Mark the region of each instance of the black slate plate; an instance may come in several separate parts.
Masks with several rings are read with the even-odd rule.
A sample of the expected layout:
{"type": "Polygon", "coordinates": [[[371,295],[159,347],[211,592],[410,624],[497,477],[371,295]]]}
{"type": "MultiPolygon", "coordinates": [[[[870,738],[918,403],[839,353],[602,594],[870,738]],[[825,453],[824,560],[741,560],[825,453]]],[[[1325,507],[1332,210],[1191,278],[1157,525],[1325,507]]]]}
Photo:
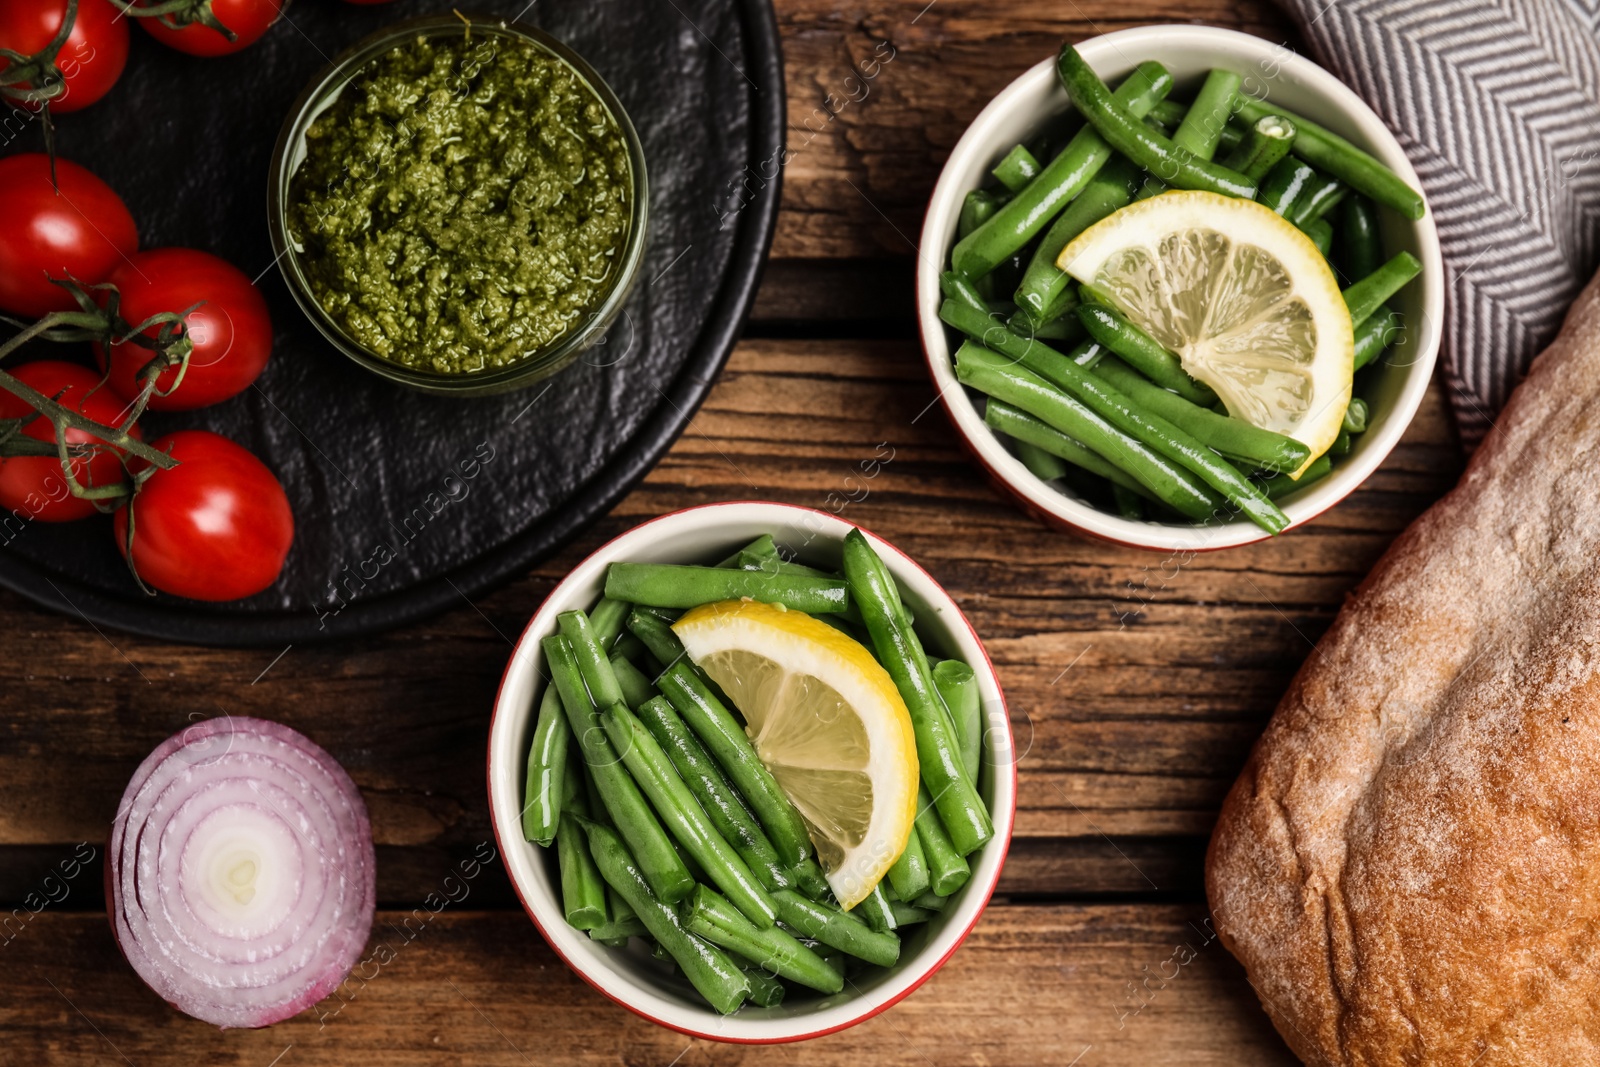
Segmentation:
{"type": "MultiPolygon", "coordinates": [[[[59,120],[59,151],[101,175],[122,195],[139,224],[144,247],[180,245],[207,249],[259,277],[277,329],[273,359],[255,389],[207,411],[146,417],[149,436],[185,426],[215,430],[251,448],[280,476],[293,502],[298,536],[276,586],[250,600],[214,605],[139,593],[113,547],[107,518],[66,525],[0,526],[0,583],[49,607],[106,626],[181,641],[220,645],[275,645],[373,633],[433,614],[530,567],[605,512],[641,478],[683,430],[725,361],[749,309],[779,206],[776,168],[784,122],[781,54],[775,19],[767,0],[478,0],[462,10],[532,23],[566,41],[595,67],[618,94],[643,139],[650,182],[650,246],[637,289],[605,342],[555,378],[507,396],[467,400],[432,398],[380,382],[334,351],[299,312],[272,261],[265,215],[268,162],[280,124],[301,88],[344,48],[395,20],[451,10],[449,0],[407,0],[371,7],[321,0],[296,0],[264,40],[237,56],[203,61],[167,49],[136,29],[128,71],[104,102],[59,120]],[[459,463],[479,459],[474,479],[461,478],[459,463]]],[[[4,146],[5,152],[38,149],[36,129],[4,146]]]]}

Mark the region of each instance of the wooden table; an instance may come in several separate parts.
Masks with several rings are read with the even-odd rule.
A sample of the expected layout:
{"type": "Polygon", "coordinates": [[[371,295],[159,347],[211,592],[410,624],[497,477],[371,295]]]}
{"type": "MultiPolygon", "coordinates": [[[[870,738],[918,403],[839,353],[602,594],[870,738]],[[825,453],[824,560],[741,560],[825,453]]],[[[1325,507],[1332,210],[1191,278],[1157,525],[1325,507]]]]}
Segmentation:
{"type": "Polygon", "coordinates": [[[1281,14],[1261,0],[1013,0],[778,0],[786,48],[791,150],[774,253],[747,334],[703,409],[666,459],[612,514],[535,572],[425,624],[355,644],[237,652],[172,646],[107,632],[0,595],[0,902],[23,915],[0,930],[0,1064],[161,1063],[254,1065],[590,1062],[659,1067],[753,1062],[910,1064],[1265,1065],[1292,1062],[1233,959],[1211,936],[1202,884],[1203,852],[1218,804],[1284,688],[1342,601],[1395,535],[1457,478],[1461,460],[1437,389],[1390,460],[1358,493],[1320,521],[1269,544],[1198,557],[1176,572],[1160,557],[1046,532],[987,484],[958,447],[920,366],[912,314],[913,244],[936,172],[968,121],[1006,82],[1060,44],[1141,22],[1205,21],[1297,43],[1281,14]],[[880,532],[924,563],[972,616],[1002,674],[1022,755],[1017,833],[998,894],[973,938],[930,983],[892,1011],[855,1029],[804,1045],[755,1050],[688,1040],[617,1009],[568,972],[522,915],[498,866],[409,940],[397,926],[489,833],[482,771],[490,705],[509,643],[552,585],[591,548],[643,519],[686,505],[753,496],[830,509],[880,532]],[[310,734],[341,760],[364,791],[379,846],[379,918],[373,937],[393,948],[393,961],[335,1001],[263,1032],[220,1032],[166,1008],[125,967],[107,931],[97,862],[67,885],[65,898],[29,915],[50,871],[85,842],[98,849],[130,772],[155,743],[191,721],[223,712],[273,717],[310,734]],[[894,456],[863,498],[849,474],[886,444],[894,456]],[[852,66],[888,54],[863,100],[852,66]]]}

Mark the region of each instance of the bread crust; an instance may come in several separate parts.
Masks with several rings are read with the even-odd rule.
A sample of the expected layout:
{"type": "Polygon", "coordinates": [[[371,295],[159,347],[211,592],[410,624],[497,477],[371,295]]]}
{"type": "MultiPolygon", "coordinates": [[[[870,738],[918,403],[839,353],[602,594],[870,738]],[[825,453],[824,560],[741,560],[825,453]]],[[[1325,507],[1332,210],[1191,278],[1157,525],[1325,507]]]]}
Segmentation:
{"type": "Polygon", "coordinates": [[[1600,285],[1597,279],[1576,301],[1558,338],[1537,360],[1455,489],[1404,532],[1352,596],[1293,682],[1225,802],[1207,854],[1207,891],[1220,939],[1243,962],[1269,1016],[1292,1049],[1313,1067],[1557,1067],[1600,1064],[1600,285]]]}

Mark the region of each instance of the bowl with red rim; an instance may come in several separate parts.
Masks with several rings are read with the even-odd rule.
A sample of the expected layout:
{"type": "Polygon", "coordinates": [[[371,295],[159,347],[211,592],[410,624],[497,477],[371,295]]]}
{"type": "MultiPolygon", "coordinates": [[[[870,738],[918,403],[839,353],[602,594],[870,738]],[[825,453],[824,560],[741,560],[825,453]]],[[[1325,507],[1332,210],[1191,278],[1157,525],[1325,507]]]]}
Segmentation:
{"type": "MultiPolygon", "coordinates": [[[[926,362],[942,403],[967,448],[995,484],[1048,526],[1124,545],[1164,551],[1207,551],[1258,542],[1271,535],[1242,516],[1203,525],[1133,521],[1102,510],[1063,487],[1040,480],[985,423],[977,397],[962,386],[954,374],[952,334],[939,318],[941,272],[947,269],[963,200],[1006,152],[1072,110],[1051,56],[1022,74],[982,110],[955,146],[933,191],[921,235],[916,284],[918,319],[926,362]]],[[[1102,78],[1114,83],[1146,59],[1162,63],[1175,78],[1172,99],[1189,99],[1211,68],[1230,69],[1243,76],[1242,91],[1323,125],[1378,158],[1415,189],[1422,186],[1395,136],[1360,98],[1330,73],[1282,45],[1231,30],[1191,25],[1161,25],[1117,31],[1076,44],[1077,50],[1102,78]]],[[[1408,250],[1422,262],[1422,272],[1390,302],[1407,324],[1396,344],[1358,379],[1371,409],[1368,431],[1356,437],[1351,453],[1336,459],[1331,474],[1277,501],[1293,527],[1308,522],[1350,494],[1382,463],[1410,423],[1426,391],[1440,344],[1445,280],[1437,233],[1431,212],[1414,222],[1381,207],[1379,213],[1385,256],[1408,250]]]]}
{"type": "Polygon", "coordinates": [[[1004,698],[992,665],[974,628],[949,594],[909,556],[867,531],[863,531],[899,584],[930,655],[961,658],[975,670],[986,722],[984,768],[979,787],[994,822],[994,839],[969,857],[971,879],[932,921],[903,930],[901,956],[894,968],[867,968],[851,975],[843,991],[828,997],[791,988],[782,1004],[768,1009],[749,1004],[730,1016],[720,1016],[637,938],[623,949],[602,946],[565,922],[553,851],[523,840],[521,822],[526,761],[544,679],[541,639],[557,630],[557,614],[577,607],[587,611],[601,597],[607,565],[617,561],[712,564],[768,532],[800,562],[833,570],[840,565],[842,537],[854,526],[831,513],[771,502],[734,502],[695,507],[647,521],[598,548],[555,587],[527,625],[506,668],[495,704],[488,753],[488,791],[493,828],[510,877],[527,913],[556,953],[597,991],[648,1020],[692,1036],[738,1043],[774,1043],[801,1040],[838,1031],[881,1013],[916,989],[944,964],[976,925],[998,881],[1014,822],[1016,798],[1014,751],[1004,698]]]}

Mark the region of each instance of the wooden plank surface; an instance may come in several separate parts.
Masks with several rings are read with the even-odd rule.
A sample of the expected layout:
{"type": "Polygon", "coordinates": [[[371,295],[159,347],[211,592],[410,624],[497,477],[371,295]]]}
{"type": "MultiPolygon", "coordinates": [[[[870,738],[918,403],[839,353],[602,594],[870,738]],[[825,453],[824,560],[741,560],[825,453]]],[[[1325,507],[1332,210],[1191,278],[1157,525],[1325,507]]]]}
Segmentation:
{"type": "Polygon", "coordinates": [[[532,574],[436,620],[397,633],[348,644],[247,651],[199,649],[103,632],[6,598],[10,654],[0,661],[6,743],[0,750],[0,843],[37,845],[99,839],[132,769],[157,742],[191,721],[224,712],[277,718],[315,738],[341,759],[365,792],[380,845],[471,844],[488,832],[481,777],[487,714],[513,636],[557,580],[592,546],[645,518],[688,504],[757,496],[828,509],[879,532],[920,560],[971,615],[1002,675],[1022,756],[1018,834],[1033,837],[1205,834],[1217,803],[1291,675],[1348,591],[1403,526],[1453,480],[1458,461],[1440,398],[1432,394],[1399,448],[1359,493],[1307,528],[1267,544],[1199,556],[1175,573],[1162,556],[1049,533],[1012,507],[966,462],[934,400],[914,347],[907,342],[750,340],[742,343],[709,400],[663,463],[607,519],[532,574]],[[869,484],[859,479],[856,464],[886,445],[893,457],[869,484]]]}
{"type": "Polygon", "coordinates": [[[127,776],[155,743],[193,720],[224,712],[268,716],[305,731],[339,757],[363,790],[379,845],[379,906],[408,911],[489,833],[482,775],[489,706],[513,637],[553,584],[595,545],[648,517],[697,503],[755,496],[823,508],[874,529],[921,560],[971,615],[1002,674],[1021,751],[1018,832],[996,901],[974,937],[932,982],[890,1013],[846,1033],[798,1047],[749,1050],[689,1041],[626,1015],[574,978],[539,939],[498,870],[475,885],[469,911],[446,912],[324,1027],[314,1011],[265,1032],[217,1032],[165,1008],[134,979],[109,940],[95,862],[60,901],[0,942],[0,1065],[119,1063],[283,1064],[603,1062],[655,1067],[762,1062],[927,1064],[1275,1064],[1291,1062],[1229,955],[1204,937],[1203,850],[1219,801],[1290,677],[1347,594],[1398,531],[1456,479],[1460,453],[1436,388],[1394,455],[1360,492],[1314,524],[1270,544],[1199,557],[1174,570],[1161,557],[1049,533],[1019,512],[966,461],[932,395],[915,342],[910,283],[922,211],[945,154],[993,92],[1068,39],[1144,22],[1206,22],[1295,43],[1282,14],[1261,0],[1153,0],[991,4],[975,0],[777,0],[786,51],[791,146],[777,240],[747,336],[687,433],[636,491],[561,554],[500,589],[402,632],[334,646],[230,651],[174,646],[98,630],[0,593],[0,906],[16,908],[78,841],[101,842],[127,776]],[[863,485],[856,464],[892,448],[880,476],[863,485]],[[1184,944],[1198,951],[1174,973],[1166,962],[1184,944]]]}
{"type": "Polygon", "coordinates": [[[398,926],[408,913],[381,913],[358,976],[316,1006],[271,1029],[223,1033],[172,1011],[136,979],[122,962],[102,915],[41,913],[17,938],[51,945],[8,973],[7,1003],[0,1007],[0,1065],[22,1067],[104,1062],[303,1067],[378,1062],[393,1067],[466,1062],[478,1067],[520,1067],[536,1063],[695,1067],[755,1063],[926,1067],[930,1064],[1036,1067],[1046,1064],[1218,1067],[1276,1067],[1294,1062],[1259,1009],[1239,967],[1212,937],[1203,909],[1181,906],[994,906],[952,962],[897,1007],[850,1030],[795,1046],[749,1049],[686,1038],[617,1009],[568,970],[518,912],[445,910],[409,934],[398,926]]]}

